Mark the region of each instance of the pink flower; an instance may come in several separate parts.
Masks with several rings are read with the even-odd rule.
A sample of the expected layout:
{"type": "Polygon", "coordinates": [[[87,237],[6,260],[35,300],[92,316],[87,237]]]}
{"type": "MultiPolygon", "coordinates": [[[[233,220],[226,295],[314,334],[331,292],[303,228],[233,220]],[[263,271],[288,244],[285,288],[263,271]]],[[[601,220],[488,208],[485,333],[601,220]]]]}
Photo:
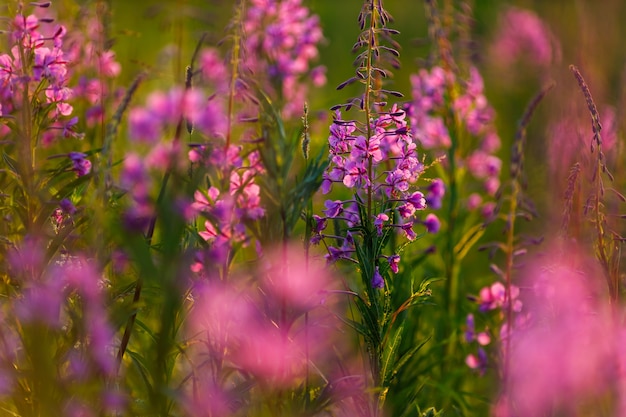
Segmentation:
{"type": "Polygon", "coordinates": [[[401,228],[404,232],[407,239],[411,241],[415,240],[417,236],[412,227],[413,227],[413,222],[408,222],[401,225],[401,228]]]}
{"type": "Polygon", "coordinates": [[[389,220],[389,216],[383,213],[381,213],[377,215],[375,220],[374,221],[374,225],[376,229],[378,236],[382,236],[382,232],[383,228],[385,222],[389,220]]]}
{"type": "Polygon", "coordinates": [[[615,333],[610,309],[599,297],[597,276],[602,273],[595,259],[590,259],[569,244],[563,253],[555,247],[541,260],[528,269],[524,285],[532,290],[525,305],[533,319],[523,327],[514,328],[512,332],[510,354],[510,382],[507,394],[509,404],[521,415],[543,415],[548,412],[560,412],[564,415],[575,415],[578,408],[593,396],[609,392],[611,379],[615,376],[615,333]]]}
{"type": "Polygon", "coordinates": [[[99,57],[99,68],[101,72],[104,76],[112,78],[116,77],[120,74],[121,70],[121,66],[115,59],[115,52],[108,50],[102,52],[99,57]]]}
{"type": "Polygon", "coordinates": [[[424,194],[418,191],[414,192],[407,197],[406,200],[409,203],[416,209],[414,210],[422,210],[426,208],[426,199],[424,198],[424,194]]]}
{"type": "MultiPolygon", "coordinates": [[[[479,310],[483,312],[500,308],[505,308],[508,302],[506,295],[506,287],[500,282],[496,282],[489,287],[485,287],[480,290],[478,303],[480,304],[479,310]]],[[[514,302],[514,310],[519,311],[521,310],[521,302],[517,298],[520,292],[518,287],[511,285],[511,298],[514,302]]]]}
{"type": "Polygon", "coordinates": [[[284,250],[283,248],[277,248],[267,251],[263,264],[262,284],[265,294],[275,300],[277,305],[285,305],[292,309],[305,310],[311,309],[320,304],[325,292],[330,289],[330,277],[324,265],[310,260],[306,260],[300,247],[293,245],[284,250]]]}

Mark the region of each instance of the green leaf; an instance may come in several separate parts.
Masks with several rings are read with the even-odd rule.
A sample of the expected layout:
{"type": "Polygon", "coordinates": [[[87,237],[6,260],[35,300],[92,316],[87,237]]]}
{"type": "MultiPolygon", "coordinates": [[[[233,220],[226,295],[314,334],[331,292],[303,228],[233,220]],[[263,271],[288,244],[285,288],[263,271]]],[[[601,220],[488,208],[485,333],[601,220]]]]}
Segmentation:
{"type": "Polygon", "coordinates": [[[371,343],[371,347],[374,351],[378,350],[382,343],[382,340],[380,332],[380,327],[375,313],[370,305],[366,304],[364,300],[360,297],[356,297],[355,303],[361,315],[364,325],[364,329],[363,336],[367,338],[371,343]]]}
{"type": "Polygon", "coordinates": [[[157,337],[151,329],[142,321],[137,318],[135,318],[135,324],[140,328],[147,333],[154,342],[155,344],[159,342],[158,341],[157,337]]]}
{"type": "Polygon", "coordinates": [[[19,170],[17,167],[18,166],[17,161],[16,161],[7,154],[3,152],[2,156],[4,161],[7,165],[9,168],[9,173],[13,174],[16,179],[20,179],[21,177],[19,170]]]}
{"type": "Polygon", "coordinates": [[[425,346],[432,337],[427,337],[426,339],[416,346],[415,346],[401,356],[399,360],[397,361],[393,370],[392,375],[395,376],[406,364],[413,356],[416,353],[424,346],[425,346]]]}
{"type": "Polygon", "coordinates": [[[383,354],[381,371],[382,379],[382,387],[388,387],[395,374],[394,372],[396,368],[393,364],[396,357],[396,351],[400,345],[402,339],[404,328],[404,323],[402,323],[393,333],[389,342],[384,348],[383,354]]]}
{"type": "Polygon", "coordinates": [[[455,247],[454,251],[459,262],[466,256],[469,251],[478,241],[482,237],[485,232],[485,228],[483,224],[479,223],[468,230],[465,234],[459,241],[455,247]]]}
{"type": "Polygon", "coordinates": [[[149,393],[149,397],[152,397],[154,394],[154,389],[150,381],[148,374],[149,374],[148,367],[144,360],[142,356],[135,352],[127,349],[126,352],[130,357],[132,362],[136,367],[139,372],[146,387],[149,393]]]}

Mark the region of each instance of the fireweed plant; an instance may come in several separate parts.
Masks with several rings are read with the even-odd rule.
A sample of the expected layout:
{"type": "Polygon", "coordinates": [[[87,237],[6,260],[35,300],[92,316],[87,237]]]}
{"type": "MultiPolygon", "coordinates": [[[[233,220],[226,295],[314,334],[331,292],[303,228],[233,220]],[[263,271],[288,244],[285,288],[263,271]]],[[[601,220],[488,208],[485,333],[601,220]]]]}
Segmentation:
{"type": "Polygon", "coordinates": [[[483,79],[479,71],[468,58],[472,54],[468,48],[471,17],[471,8],[451,2],[440,8],[436,2],[426,1],[425,6],[428,23],[428,38],[432,49],[424,67],[411,76],[411,99],[406,105],[412,134],[431,160],[441,160],[432,170],[439,177],[428,185],[427,202],[430,207],[437,209],[441,231],[435,238],[432,253],[426,259],[423,270],[435,277],[441,277],[442,284],[435,293],[437,309],[427,316],[436,323],[430,336],[434,336],[425,349],[428,353],[419,356],[400,377],[403,382],[418,378],[433,395],[440,396],[445,403],[467,410],[468,402],[462,392],[465,378],[461,372],[450,372],[462,363],[462,329],[464,325],[464,312],[473,308],[464,296],[474,290],[469,279],[462,278],[463,266],[467,256],[475,253],[476,246],[487,230],[487,225],[495,218],[502,162],[497,153],[500,147],[500,140],[495,124],[495,112],[485,96],[483,79]]]}
{"type": "MultiPolygon", "coordinates": [[[[111,47],[112,3],[97,0],[83,5],[12,1],[0,6],[0,153],[0,277],[0,414],[15,416],[380,416],[493,415],[498,416],[625,415],[622,286],[619,181],[613,178],[619,113],[597,108],[579,69],[571,67],[592,119],[591,148],[567,153],[564,205],[556,237],[532,252],[519,219],[537,215],[526,194],[526,129],[547,89],[532,100],[511,143],[510,178],[501,184],[500,141],[480,71],[471,61],[471,8],[456,2],[425,1],[431,53],[410,78],[406,96],[388,86],[400,67],[398,36],[382,0],[365,0],[356,20],[355,73],[337,89],[359,89],[356,96],[333,107],[330,125],[319,122],[308,102],[311,88],[325,85],[325,67],[317,63],[325,39],[321,20],[300,0],[239,0],[224,33],[199,35],[188,45],[175,45],[188,68],[166,81],[161,70],[147,67],[121,88],[122,66],[111,47]],[[479,246],[496,255],[483,270],[476,267],[479,246]]],[[[530,54],[532,67],[545,68],[562,57],[554,35],[534,14],[508,8],[506,20],[528,22],[523,31],[505,33],[491,50],[507,51],[503,66],[530,54]]],[[[181,7],[180,28],[191,19],[181,7]]]]}
{"type": "Polygon", "coordinates": [[[528,314],[523,308],[523,303],[520,297],[520,288],[513,284],[514,270],[523,264],[520,260],[525,258],[531,245],[541,243],[542,237],[534,239],[518,235],[518,219],[531,220],[537,216],[535,206],[526,194],[527,181],[524,169],[526,139],[526,131],[532,116],[540,102],[554,86],[553,82],[539,92],[529,104],[520,122],[513,142],[510,165],[509,179],[500,190],[498,205],[493,221],[501,220],[504,224],[503,241],[484,245],[480,249],[489,249],[492,258],[500,251],[504,257],[502,268],[493,262],[490,266],[491,271],[496,274],[497,280],[489,286],[482,288],[476,297],[469,297],[478,304],[478,311],[480,315],[488,314],[497,315],[493,323],[499,327],[498,334],[500,345],[491,359],[487,347],[491,344],[492,336],[487,326],[478,333],[474,313],[469,313],[466,320],[465,341],[478,347],[475,353],[470,353],[466,358],[466,365],[484,375],[489,367],[498,367],[502,387],[506,388],[509,383],[512,335],[517,326],[523,326],[528,314]]]}
{"type": "Polygon", "coordinates": [[[425,214],[428,198],[433,206],[438,207],[445,191],[441,181],[432,181],[424,193],[415,186],[427,167],[419,155],[406,112],[400,105],[387,103],[388,97],[402,97],[401,93],[385,88],[392,69],[399,66],[399,46],[392,38],[398,32],[388,27],[391,17],[380,0],[365,1],[358,19],[361,31],[354,46],[356,74],[338,86],[339,91],[351,83],[363,84],[363,94],[333,108],[335,113],[328,140],[330,159],[321,187],[324,194],[339,188],[347,189],[351,198],[324,201],[323,216],[315,215],[313,243],[324,242],[328,262],[347,261],[356,267],[361,279],[360,285],[347,281],[343,284],[352,291],[359,316],[348,320],[364,340],[370,375],[365,382],[373,391],[369,413],[377,416],[384,408],[385,400],[398,371],[419,349],[419,344],[404,352],[399,350],[405,327],[403,321],[398,319],[405,311],[423,302],[430,294],[427,281],[417,284],[418,278],[408,273],[399,275],[403,251],[425,234],[438,232],[439,220],[434,213],[425,214]],[[358,119],[347,118],[353,108],[361,111],[358,119]],[[396,283],[404,279],[412,281],[408,287],[396,283]]]}
{"type": "Polygon", "coordinates": [[[110,320],[107,304],[108,282],[87,243],[91,234],[87,226],[95,210],[89,184],[93,177],[92,159],[98,151],[84,149],[85,142],[97,146],[103,114],[102,107],[110,103],[109,81],[119,73],[120,66],[102,42],[102,27],[93,15],[85,14],[84,19],[93,22],[90,35],[82,31],[80,21],[74,28],[57,23],[48,1],[28,4],[11,3],[3,11],[6,15],[2,25],[3,43],[0,55],[0,104],[3,168],[0,174],[3,216],[10,220],[2,224],[2,313],[3,329],[2,382],[3,411],[12,415],[35,415],[84,413],[92,410],[113,413],[122,405],[120,392],[115,385],[102,383],[115,374],[115,362],[110,350],[115,328],[110,320]],[[77,64],[85,56],[91,56],[89,63],[77,64]],[[90,112],[96,116],[87,121],[82,116],[90,112]],[[81,82],[92,85],[89,91],[80,87],[81,82]]]}

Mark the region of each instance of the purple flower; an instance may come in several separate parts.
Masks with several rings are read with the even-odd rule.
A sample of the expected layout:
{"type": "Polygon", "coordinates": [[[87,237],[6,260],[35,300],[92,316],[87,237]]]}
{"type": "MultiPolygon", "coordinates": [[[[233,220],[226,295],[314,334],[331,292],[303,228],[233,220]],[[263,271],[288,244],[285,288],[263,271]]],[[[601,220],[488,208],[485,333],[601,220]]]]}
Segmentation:
{"type": "Polygon", "coordinates": [[[65,198],[59,202],[59,205],[61,209],[65,213],[71,215],[75,214],[77,210],[73,203],[69,200],[69,199],[65,198]]]}
{"type": "Polygon", "coordinates": [[[324,204],[326,208],[327,209],[323,211],[326,216],[330,218],[334,218],[338,216],[342,213],[343,209],[343,201],[339,200],[331,201],[333,200],[326,200],[324,204]]]}
{"type": "Polygon", "coordinates": [[[73,166],[72,170],[76,172],[78,177],[90,174],[92,166],[90,160],[86,159],[87,155],[83,153],[77,152],[69,152],[68,157],[73,161],[73,166]]]}
{"type": "Polygon", "coordinates": [[[412,228],[413,226],[413,222],[408,222],[401,225],[401,228],[404,232],[407,238],[411,241],[415,240],[417,236],[415,232],[414,232],[412,228]]]}
{"type": "Polygon", "coordinates": [[[312,232],[316,234],[318,234],[322,232],[326,227],[326,218],[323,218],[317,215],[313,215],[313,220],[314,222],[312,232]]]}
{"type": "Polygon", "coordinates": [[[434,209],[439,209],[441,208],[443,196],[445,195],[445,186],[443,182],[444,181],[439,178],[432,180],[427,189],[426,202],[429,208],[434,209]]]}
{"type": "Polygon", "coordinates": [[[160,125],[159,121],[147,110],[143,108],[136,108],[131,110],[130,110],[128,119],[129,131],[129,136],[134,139],[153,143],[157,141],[159,137],[160,125]]]}
{"type": "Polygon", "coordinates": [[[404,218],[408,218],[412,216],[415,212],[415,206],[409,203],[406,203],[399,207],[398,206],[398,211],[401,217],[404,218]]]}
{"type": "Polygon", "coordinates": [[[379,271],[379,270],[378,266],[376,266],[373,277],[372,278],[371,284],[373,288],[380,289],[384,288],[385,283],[383,278],[379,271]]]}
{"type": "Polygon", "coordinates": [[[422,210],[426,208],[426,199],[424,198],[424,194],[418,191],[413,193],[405,200],[409,203],[414,206],[415,210],[422,210]]]}
{"type": "Polygon", "coordinates": [[[429,213],[423,222],[424,226],[425,225],[428,232],[429,233],[435,234],[439,231],[440,227],[440,222],[438,218],[435,214],[431,213],[429,213]]]}
{"type": "Polygon", "coordinates": [[[475,337],[475,324],[474,315],[470,313],[469,315],[468,313],[466,320],[466,324],[465,339],[467,343],[470,343],[474,341],[475,337]]]}
{"type": "Polygon", "coordinates": [[[343,248],[338,248],[333,246],[329,246],[328,249],[328,254],[325,255],[325,258],[329,264],[336,261],[340,259],[349,257],[351,251],[343,248]]]}

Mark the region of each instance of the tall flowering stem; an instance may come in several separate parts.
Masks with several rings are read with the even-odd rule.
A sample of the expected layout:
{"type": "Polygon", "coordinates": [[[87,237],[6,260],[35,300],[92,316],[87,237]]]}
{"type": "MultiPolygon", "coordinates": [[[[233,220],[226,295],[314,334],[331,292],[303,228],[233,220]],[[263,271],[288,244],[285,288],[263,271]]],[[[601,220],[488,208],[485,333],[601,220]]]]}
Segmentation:
{"type": "MultiPolygon", "coordinates": [[[[485,233],[485,223],[494,216],[496,204],[494,200],[500,183],[501,160],[496,156],[500,143],[495,124],[495,112],[485,96],[483,79],[478,69],[467,62],[460,62],[466,66],[457,65],[451,39],[465,28],[455,27],[454,15],[456,10],[452,1],[445,2],[442,11],[434,0],[426,0],[425,5],[429,26],[429,37],[435,47],[430,56],[432,68],[428,69],[423,68],[411,77],[413,100],[410,107],[411,122],[414,135],[425,149],[444,159],[440,171],[447,190],[444,228],[445,232],[441,237],[442,274],[445,278],[442,302],[446,316],[437,330],[439,356],[455,357],[460,340],[462,292],[466,283],[460,280],[462,262],[485,233]]],[[[440,361],[439,371],[443,375],[450,375],[447,369],[453,361],[440,361]]],[[[462,11],[466,15],[470,12],[466,9],[462,11]]],[[[468,41],[460,34],[461,40],[468,41]]]]}
{"type": "MultiPolygon", "coordinates": [[[[514,325],[514,303],[510,302],[513,298],[514,289],[518,291],[512,284],[516,257],[525,254],[525,250],[518,245],[516,233],[516,219],[521,216],[529,218],[534,210],[524,195],[525,184],[524,171],[524,152],[526,141],[526,129],[536,108],[550,90],[555,86],[551,83],[537,94],[529,104],[519,123],[512,147],[510,170],[510,192],[507,198],[509,204],[505,222],[506,239],[502,248],[505,255],[505,267],[503,271],[505,286],[505,319],[506,331],[502,333],[503,341],[503,348],[502,353],[504,362],[502,368],[502,377],[504,385],[506,386],[509,373],[511,342],[511,336],[514,325]]],[[[491,268],[497,271],[497,268],[491,268]]]]}
{"type": "MultiPolygon", "coordinates": [[[[619,283],[620,279],[619,264],[619,246],[623,240],[617,233],[613,233],[609,228],[604,212],[604,198],[605,188],[603,180],[603,175],[607,176],[612,183],[613,177],[606,164],[605,156],[602,150],[602,142],[600,116],[588,86],[578,68],[573,65],[569,66],[585,98],[591,118],[593,137],[591,145],[591,152],[595,152],[596,156],[592,179],[593,183],[593,190],[587,202],[585,213],[590,210],[596,233],[596,239],[595,243],[596,255],[602,266],[607,281],[611,302],[616,306],[620,296],[619,283]]],[[[623,197],[617,192],[613,190],[622,201],[623,197]]]]}
{"type": "Polygon", "coordinates": [[[432,213],[422,217],[422,212],[427,209],[427,197],[432,197],[434,207],[444,194],[443,185],[433,181],[435,192],[428,196],[416,189],[415,185],[426,168],[418,157],[417,149],[405,111],[396,104],[389,107],[386,101],[389,96],[402,97],[401,93],[385,89],[384,85],[391,72],[387,67],[399,67],[397,44],[391,37],[399,32],[387,27],[391,17],[384,8],[382,0],[369,0],[364,2],[358,21],[362,30],[352,51],[361,51],[355,60],[356,74],[338,86],[339,90],[352,83],[363,83],[363,94],[331,109],[336,111],[329,138],[330,161],[322,185],[322,193],[328,193],[335,184],[346,187],[353,197],[348,200],[326,200],[324,216],[314,216],[313,242],[324,242],[329,253],[325,256],[329,262],[345,260],[357,266],[362,282],[363,290],[354,300],[360,315],[360,322],[350,321],[364,340],[368,354],[370,382],[377,390],[372,406],[375,413],[381,412],[395,375],[402,363],[406,363],[415,350],[411,351],[400,361],[400,342],[404,334],[404,324],[395,320],[399,314],[418,304],[430,294],[426,285],[410,289],[408,294],[395,294],[403,284],[394,284],[394,276],[400,277],[401,252],[409,244],[417,240],[420,235],[415,229],[423,227],[423,233],[437,233],[440,220],[432,213]],[[347,114],[352,108],[360,108],[365,122],[344,119],[341,109],[347,114]],[[332,234],[325,232],[328,222],[334,222],[336,231],[332,234]],[[395,244],[395,233],[405,237],[406,241],[399,245],[395,244]]]}

